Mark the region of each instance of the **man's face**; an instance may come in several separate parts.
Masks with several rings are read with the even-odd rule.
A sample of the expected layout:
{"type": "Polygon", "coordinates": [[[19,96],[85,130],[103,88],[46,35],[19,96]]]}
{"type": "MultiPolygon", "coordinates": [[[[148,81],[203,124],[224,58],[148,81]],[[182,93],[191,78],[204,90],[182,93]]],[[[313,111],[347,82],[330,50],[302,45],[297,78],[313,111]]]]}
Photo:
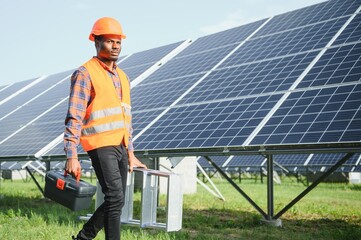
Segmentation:
{"type": "Polygon", "coordinates": [[[101,60],[110,61],[117,61],[118,58],[121,50],[121,40],[120,36],[116,35],[103,35],[101,40],[96,42],[97,55],[101,60]]]}

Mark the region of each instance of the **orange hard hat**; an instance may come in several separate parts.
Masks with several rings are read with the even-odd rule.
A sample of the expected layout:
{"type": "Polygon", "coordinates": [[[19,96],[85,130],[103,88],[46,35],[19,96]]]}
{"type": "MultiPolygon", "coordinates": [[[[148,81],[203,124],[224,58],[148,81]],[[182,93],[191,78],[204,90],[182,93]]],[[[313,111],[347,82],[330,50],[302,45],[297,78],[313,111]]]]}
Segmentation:
{"type": "Polygon", "coordinates": [[[122,28],[119,22],[113,18],[108,17],[104,17],[99,19],[94,23],[93,27],[89,36],[89,40],[94,41],[94,36],[97,35],[102,35],[109,34],[116,35],[120,35],[122,39],[126,38],[126,37],[123,33],[122,28]]]}

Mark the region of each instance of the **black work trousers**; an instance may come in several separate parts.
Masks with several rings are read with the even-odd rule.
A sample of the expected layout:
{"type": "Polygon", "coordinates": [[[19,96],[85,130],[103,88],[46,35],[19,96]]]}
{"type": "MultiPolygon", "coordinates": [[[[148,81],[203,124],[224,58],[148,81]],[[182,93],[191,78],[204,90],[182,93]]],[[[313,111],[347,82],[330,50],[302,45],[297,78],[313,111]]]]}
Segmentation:
{"type": "Polygon", "coordinates": [[[105,238],[108,240],[120,240],[120,221],[121,211],[124,204],[128,167],[128,154],[126,148],[122,145],[120,146],[108,146],[89,151],[88,154],[91,159],[93,168],[94,168],[98,181],[102,189],[104,196],[104,201],[96,210],[88,222],[84,224],[83,228],[79,233],[77,237],[80,239],[93,239],[104,226],[105,234],[105,238]]]}

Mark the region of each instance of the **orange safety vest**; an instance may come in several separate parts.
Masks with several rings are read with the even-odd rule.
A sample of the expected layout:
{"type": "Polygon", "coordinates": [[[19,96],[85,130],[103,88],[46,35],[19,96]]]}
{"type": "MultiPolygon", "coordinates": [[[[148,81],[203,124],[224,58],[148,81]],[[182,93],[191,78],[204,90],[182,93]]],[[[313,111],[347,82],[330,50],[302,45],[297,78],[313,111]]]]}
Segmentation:
{"type": "Polygon", "coordinates": [[[95,92],[95,96],[91,103],[87,108],[81,131],[80,143],[85,151],[87,151],[105,146],[116,146],[124,142],[125,146],[128,147],[131,123],[130,89],[129,81],[125,73],[121,69],[117,68],[116,70],[120,79],[122,95],[122,99],[120,101],[112,80],[104,69],[95,58],[93,58],[83,65],[87,70],[89,72],[91,81],[95,92]]]}

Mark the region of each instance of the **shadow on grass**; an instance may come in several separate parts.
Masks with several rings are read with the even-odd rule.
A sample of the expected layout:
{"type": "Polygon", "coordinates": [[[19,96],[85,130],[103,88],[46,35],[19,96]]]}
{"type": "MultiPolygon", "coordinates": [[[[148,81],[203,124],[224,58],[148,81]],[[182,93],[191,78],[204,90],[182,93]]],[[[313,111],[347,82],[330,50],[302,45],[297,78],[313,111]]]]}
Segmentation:
{"type": "MultiPolygon", "coordinates": [[[[351,215],[349,219],[298,219],[289,215],[282,219],[283,227],[274,227],[261,223],[261,215],[257,213],[244,211],[238,211],[226,209],[206,209],[202,210],[188,209],[183,209],[183,226],[181,230],[177,232],[166,233],[162,230],[146,229],[141,229],[124,225],[123,230],[127,231],[132,236],[142,236],[147,235],[148,239],[257,239],[290,239],[294,240],[301,239],[358,239],[361,235],[361,224],[360,219],[352,219],[351,215]],[[162,238],[158,237],[166,235],[168,238],[162,238]]],[[[57,203],[45,198],[33,198],[17,196],[10,196],[4,195],[0,202],[0,208],[1,212],[11,218],[20,216],[30,219],[34,216],[41,217],[50,226],[53,224],[80,227],[85,221],[78,221],[78,216],[84,216],[93,212],[94,206],[94,201],[89,209],[74,212],[64,207],[57,203]]],[[[139,202],[135,202],[135,220],[139,212],[139,202]]],[[[158,222],[165,222],[165,212],[160,214],[158,222]]]]}
{"type": "Polygon", "coordinates": [[[87,209],[79,211],[74,212],[51,200],[43,197],[41,198],[36,197],[34,198],[18,196],[13,196],[3,195],[3,197],[0,201],[0,206],[1,212],[9,217],[24,217],[30,220],[34,217],[41,217],[46,223],[50,224],[55,223],[59,225],[72,225],[78,222],[78,216],[84,216],[90,212],[92,212],[91,209],[94,209],[94,200],[92,206],[87,209]]]}

